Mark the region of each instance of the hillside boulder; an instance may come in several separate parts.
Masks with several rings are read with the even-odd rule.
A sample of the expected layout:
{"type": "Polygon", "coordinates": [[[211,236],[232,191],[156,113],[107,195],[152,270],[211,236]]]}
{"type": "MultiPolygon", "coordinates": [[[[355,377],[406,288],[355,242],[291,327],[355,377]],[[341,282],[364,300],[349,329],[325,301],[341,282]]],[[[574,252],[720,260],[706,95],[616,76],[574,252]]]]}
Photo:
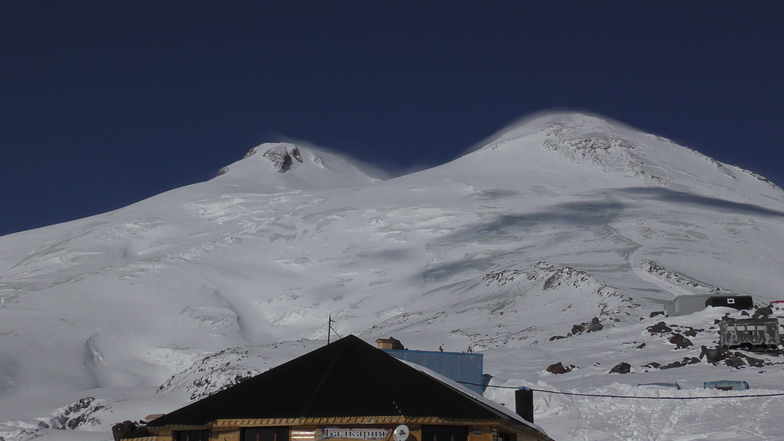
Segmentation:
{"type": "Polygon", "coordinates": [[[571,367],[565,366],[560,362],[558,362],[547,367],[546,371],[557,375],[558,374],[562,374],[567,373],[572,371],[571,367]]]}
{"type": "Polygon", "coordinates": [[[622,362],[613,367],[610,371],[610,373],[614,373],[625,374],[629,373],[631,371],[631,367],[629,363],[623,362],[622,362]]]}

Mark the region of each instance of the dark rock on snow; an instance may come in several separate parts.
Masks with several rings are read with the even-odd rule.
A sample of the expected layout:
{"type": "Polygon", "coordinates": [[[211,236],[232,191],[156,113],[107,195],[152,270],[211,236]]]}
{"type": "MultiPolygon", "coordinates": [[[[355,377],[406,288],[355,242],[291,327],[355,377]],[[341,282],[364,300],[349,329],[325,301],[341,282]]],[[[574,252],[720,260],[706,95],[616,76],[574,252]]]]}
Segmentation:
{"type": "Polygon", "coordinates": [[[680,349],[689,347],[694,345],[689,339],[678,333],[675,333],[668,341],[676,345],[676,349],[680,349]]]}
{"type": "Polygon", "coordinates": [[[613,373],[626,374],[630,372],[631,368],[630,364],[626,363],[627,362],[622,362],[613,367],[610,371],[610,373],[613,373]]]}
{"type": "Polygon", "coordinates": [[[707,348],[704,344],[701,348],[701,352],[699,357],[701,360],[704,356],[706,358],[706,362],[710,363],[715,364],[723,359],[724,359],[724,355],[723,351],[719,348],[707,348]]]}
{"type": "Polygon", "coordinates": [[[654,325],[648,327],[647,330],[652,335],[661,334],[672,331],[673,330],[662,321],[654,325]]]}
{"type": "Polygon", "coordinates": [[[546,371],[555,374],[562,374],[567,373],[572,371],[571,367],[566,367],[560,362],[558,362],[547,367],[546,371]]]}
{"type": "Polygon", "coordinates": [[[742,358],[738,356],[733,355],[724,360],[726,365],[731,367],[738,368],[738,369],[746,365],[746,364],[742,358]]]}

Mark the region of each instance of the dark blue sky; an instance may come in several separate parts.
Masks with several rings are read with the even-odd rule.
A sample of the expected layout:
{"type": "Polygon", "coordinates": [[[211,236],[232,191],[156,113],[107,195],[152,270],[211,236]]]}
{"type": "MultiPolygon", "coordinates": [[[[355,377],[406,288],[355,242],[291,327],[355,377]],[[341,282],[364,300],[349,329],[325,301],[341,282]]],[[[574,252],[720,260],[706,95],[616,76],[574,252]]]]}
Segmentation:
{"type": "Polygon", "coordinates": [[[472,1],[78,1],[3,0],[0,4],[0,235],[66,221],[115,209],[170,189],[212,178],[218,169],[241,158],[253,146],[285,136],[341,151],[397,172],[444,163],[521,116],[546,109],[574,109],[598,113],[684,144],[719,160],[753,170],[784,186],[782,135],[784,115],[784,1],[472,1]]]}

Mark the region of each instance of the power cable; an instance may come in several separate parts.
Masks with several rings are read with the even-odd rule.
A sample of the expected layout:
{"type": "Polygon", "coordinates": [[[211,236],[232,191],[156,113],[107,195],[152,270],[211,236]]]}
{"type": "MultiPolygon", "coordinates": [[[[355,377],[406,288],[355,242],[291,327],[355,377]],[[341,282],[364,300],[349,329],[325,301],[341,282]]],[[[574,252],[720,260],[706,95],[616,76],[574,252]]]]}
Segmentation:
{"type": "MultiPolygon", "coordinates": [[[[784,396],[784,393],[763,394],[733,395],[703,397],[677,397],[631,396],[604,394],[593,394],[558,391],[536,389],[532,388],[527,389],[537,392],[573,396],[630,399],[674,400],[688,400],[711,399],[744,398],[775,397],[784,396]]],[[[485,385],[467,382],[459,382],[457,383],[486,387],[513,389],[521,389],[521,387],[513,386],[505,386],[485,385]]]]}
{"type": "Polygon", "coordinates": [[[340,340],[343,337],[339,335],[331,325],[330,324],[330,328],[340,340]]]}

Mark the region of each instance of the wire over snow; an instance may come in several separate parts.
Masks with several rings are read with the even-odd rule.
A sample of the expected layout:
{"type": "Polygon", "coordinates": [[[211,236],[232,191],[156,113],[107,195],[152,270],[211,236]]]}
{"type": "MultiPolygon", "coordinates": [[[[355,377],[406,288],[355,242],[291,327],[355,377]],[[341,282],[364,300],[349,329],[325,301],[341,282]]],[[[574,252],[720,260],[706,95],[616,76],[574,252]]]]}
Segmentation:
{"type": "MultiPolygon", "coordinates": [[[[623,395],[601,394],[593,394],[546,390],[540,389],[526,388],[536,392],[574,396],[609,398],[634,399],[669,400],[688,400],[711,399],[744,398],[775,397],[784,396],[784,392],[780,393],[764,394],[731,395],[711,396],[682,397],[668,396],[633,396],[623,395]]],[[[457,383],[472,385],[487,387],[511,389],[521,389],[521,387],[515,386],[507,386],[485,385],[460,381],[457,383]]]]}

